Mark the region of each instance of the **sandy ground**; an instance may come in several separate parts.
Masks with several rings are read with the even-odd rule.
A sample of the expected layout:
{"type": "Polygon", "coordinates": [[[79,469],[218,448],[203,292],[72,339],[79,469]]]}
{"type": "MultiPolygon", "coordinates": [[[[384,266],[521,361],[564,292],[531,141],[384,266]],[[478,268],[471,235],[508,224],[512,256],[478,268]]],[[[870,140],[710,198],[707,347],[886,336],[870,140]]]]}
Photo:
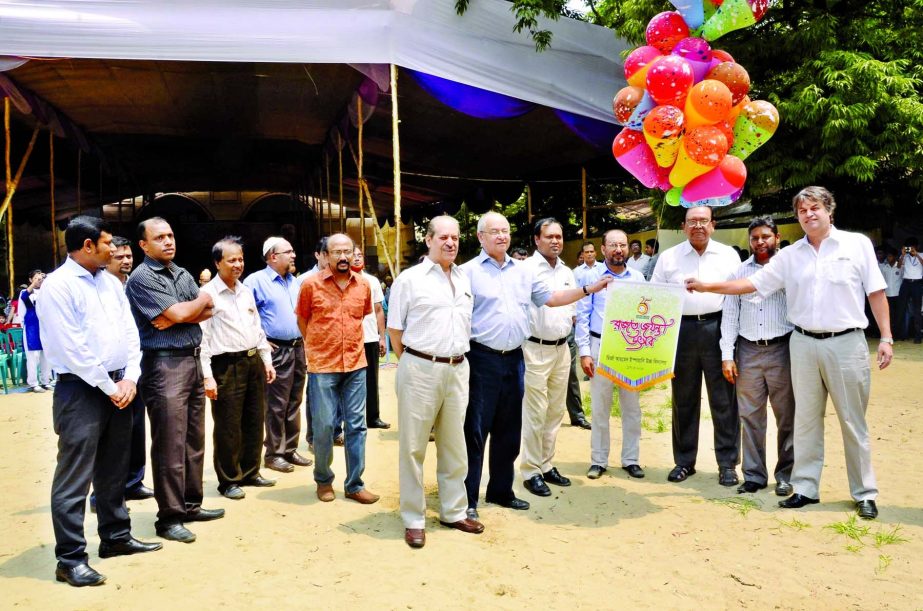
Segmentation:
{"type": "MultiPolygon", "coordinates": [[[[432,449],[426,465],[429,496],[428,541],[424,550],[411,550],[404,543],[398,511],[397,430],[369,432],[366,479],[368,487],[384,497],[370,508],[342,499],[343,450],[337,448],[338,501],[328,504],[317,502],[309,467],[287,475],[263,471],[279,480],[275,489],[247,489],[247,499],[236,502],[219,497],[212,466],[206,465],[206,506],[227,508],[225,520],[191,525],[199,540],[190,545],[165,541],[162,552],[100,561],[94,516],[87,516],[90,563],[109,578],[103,587],[76,589],[54,581],[54,543],[47,499],[56,456],[49,395],[13,394],[0,398],[0,479],[7,487],[0,499],[0,609],[78,609],[334,607],[381,608],[516,608],[524,605],[551,608],[874,608],[923,609],[923,446],[918,438],[923,388],[923,348],[900,342],[893,367],[875,374],[869,411],[881,514],[878,521],[858,524],[869,529],[852,540],[832,527],[846,525],[851,511],[838,423],[830,407],[827,418],[827,464],[822,482],[822,504],[802,510],[780,510],[771,491],[756,494],[753,509],[727,502],[740,500],[733,490],[718,485],[711,443],[711,422],[703,419],[698,473],[682,484],[669,484],[665,477],[672,466],[666,389],[645,393],[641,406],[649,413],[642,441],[642,462],[648,478],[634,481],[617,468],[595,482],[587,479],[589,432],[564,425],[559,436],[557,465],[575,484],[547,498],[536,498],[517,485],[517,494],[533,503],[531,511],[517,512],[483,504],[480,514],[487,531],[478,537],[440,527],[436,520],[435,461],[432,449]],[[657,412],[666,413],[667,431],[656,432],[657,412]],[[894,532],[905,542],[875,544],[894,532]]],[[[154,541],[155,501],[131,502],[134,535],[154,541]]],[[[394,369],[382,369],[383,418],[397,422],[393,385],[394,369]]],[[[621,430],[613,420],[613,457],[617,458],[621,430]]]]}

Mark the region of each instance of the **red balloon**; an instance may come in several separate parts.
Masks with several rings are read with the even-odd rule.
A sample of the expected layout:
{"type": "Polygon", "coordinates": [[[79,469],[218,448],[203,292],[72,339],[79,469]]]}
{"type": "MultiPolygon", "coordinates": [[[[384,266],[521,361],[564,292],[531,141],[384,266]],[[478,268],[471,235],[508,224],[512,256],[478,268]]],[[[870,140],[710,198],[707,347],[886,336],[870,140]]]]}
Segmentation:
{"type": "Polygon", "coordinates": [[[653,61],[662,56],[659,50],[651,46],[642,46],[633,50],[626,58],[624,62],[624,75],[629,85],[643,87],[646,74],[646,70],[653,61]]]}
{"type": "Polygon", "coordinates": [[[733,145],[734,138],[733,133],[733,123],[726,119],[718,122],[714,124],[714,127],[718,128],[725,136],[728,142],[729,147],[733,145]]]}
{"type": "Polygon", "coordinates": [[[734,58],[727,52],[723,50],[717,49],[712,49],[712,55],[713,59],[719,60],[722,62],[735,62],[734,58]]]}
{"type": "Polygon", "coordinates": [[[646,39],[649,45],[654,47],[664,54],[668,54],[680,40],[689,37],[689,28],[681,14],[674,11],[667,11],[654,16],[650,21],[646,30],[646,39]]]}
{"type": "Polygon", "coordinates": [[[691,160],[699,164],[713,167],[717,166],[724,157],[729,148],[728,140],[719,129],[710,125],[696,128],[690,131],[685,135],[684,146],[686,152],[691,160]]]}
{"type": "Polygon", "coordinates": [[[665,105],[655,107],[645,118],[643,124],[644,132],[654,138],[664,138],[673,137],[681,134],[684,126],[684,117],[683,112],[678,108],[673,106],[665,105]]]}
{"type": "Polygon", "coordinates": [[[655,61],[647,73],[646,82],[647,91],[653,100],[660,105],[671,105],[684,109],[686,96],[694,81],[694,72],[689,62],[677,56],[665,56],[655,61]]]}

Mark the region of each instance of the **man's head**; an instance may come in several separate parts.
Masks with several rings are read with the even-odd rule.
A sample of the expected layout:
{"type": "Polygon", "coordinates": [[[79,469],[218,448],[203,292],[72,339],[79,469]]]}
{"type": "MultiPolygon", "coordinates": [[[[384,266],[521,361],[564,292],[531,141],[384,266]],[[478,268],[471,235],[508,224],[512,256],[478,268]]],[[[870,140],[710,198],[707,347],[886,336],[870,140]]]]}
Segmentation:
{"type": "Polygon", "coordinates": [[[528,258],[528,252],[525,248],[519,247],[515,247],[509,251],[510,257],[517,260],[524,260],[528,258]]]}
{"type": "Polygon", "coordinates": [[[885,251],[885,247],[881,245],[875,247],[875,255],[878,263],[884,263],[886,255],[885,251]]]}
{"type": "Polygon", "coordinates": [[[904,252],[907,253],[913,252],[917,252],[919,247],[919,240],[915,237],[912,236],[905,239],[904,244],[904,252]]]}
{"type": "Polygon", "coordinates": [[[756,261],[761,264],[765,264],[770,258],[776,254],[780,238],[776,224],[772,218],[768,217],[760,217],[755,219],[749,224],[748,229],[749,241],[750,249],[756,261]]]}
{"type": "Polygon", "coordinates": [[[204,286],[210,282],[212,278],[212,274],[209,268],[204,268],[200,273],[198,279],[198,283],[200,287],[204,286]]]}
{"type": "Polygon", "coordinates": [[[327,248],[328,236],[321,237],[315,246],[314,255],[317,262],[317,266],[318,270],[322,270],[328,268],[327,248]]]}
{"type": "Polygon", "coordinates": [[[539,253],[551,264],[555,264],[563,249],[564,241],[562,224],[553,217],[546,217],[535,222],[533,229],[534,242],[539,253]]]}
{"type": "Polygon", "coordinates": [[[659,251],[659,242],[655,239],[648,239],[645,243],[644,251],[646,255],[651,256],[651,257],[659,251]]]}
{"type": "Polygon", "coordinates": [[[212,256],[214,261],[220,278],[229,287],[233,287],[244,271],[244,262],[241,239],[236,236],[227,236],[214,244],[212,250],[212,256]]]}
{"type": "Polygon", "coordinates": [[[496,212],[488,212],[480,217],[477,227],[477,233],[480,244],[489,257],[499,259],[504,257],[509,247],[511,237],[509,223],[503,215],[496,212]]]}
{"type": "Polygon", "coordinates": [[[428,258],[444,269],[448,269],[457,257],[459,240],[459,224],[452,216],[442,215],[433,218],[428,225],[425,237],[425,242],[428,249],[428,258]]]}
{"type": "Polygon", "coordinates": [[[172,229],[165,219],[158,217],[153,217],[139,223],[138,228],[139,244],[147,256],[159,263],[166,265],[175,258],[175,239],[172,229]]]}
{"type": "Polygon", "coordinates": [[[266,239],[263,244],[262,251],[264,259],[269,267],[282,277],[293,271],[294,264],[296,257],[295,251],[289,242],[285,238],[273,236],[266,239]]]}
{"type": "Polygon", "coordinates": [[[355,244],[353,251],[351,266],[352,271],[359,273],[364,269],[365,265],[365,260],[364,255],[360,246],[355,244]]]}
{"type": "Polygon", "coordinates": [[[793,197],[793,209],[806,235],[818,237],[824,236],[828,233],[833,220],[833,215],[836,205],[833,195],[825,188],[817,186],[811,186],[803,189],[793,197]]]}
{"type": "Polygon", "coordinates": [[[886,246],[884,250],[885,259],[889,265],[895,265],[898,255],[897,249],[891,246],[886,246]]]}
{"type": "Polygon", "coordinates": [[[623,272],[629,255],[629,246],[627,234],[624,231],[616,229],[607,231],[603,236],[602,245],[602,253],[606,264],[609,268],[618,273],[623,272]]]}
{"type": "Polygon", "coordinates": [[[131,249],[129,240],[121,236],[112,236],[112,254],[110,262],[107,266],[108,272],[123,279],[130,274],[133,266],[133,254],[131,249]]]}
{"type": "Polygon", "coordinates": [[[637,258],[642,254],[642,246],[641,241],[637,239],[630,240],[629,248],[631,256],[637,258]]]}
{"type": "Polygon", "coordinates": [[[709,240],[715,229],[715,225],[712,214],[712,208],[708,206],[698,206],[687,209],[684,222],[682,228],[691,246],[698,251],[704,249],[707,245],[709,240]]]}
{"type": "Polygon", "coordinates": [[[328,267],[334,274],[345,275],[349,274],[354,252],[354,244],[352,239],[348,235],[342,234],[333,234],[327,240],[325,253],[327,256],[328,267]]]}
{"type": "Polygon", "coordinates": [[[590,241],[585,241],[582,246],[581,253],[583,257],[583,261],[587,266],[591,267],[595,264],[596,260],[596,254],[595,245],[590,241]]]}
{"type": "Polygon", "coordinates": [[[109,224],[104,219],[87,216],[77,216],[70,220],[65,231],[65,243],[68,253],[75,261],[86,269],[94,272],[99,269],[107,266],[111,258],[111,246],[112,236],[109,224]]]}

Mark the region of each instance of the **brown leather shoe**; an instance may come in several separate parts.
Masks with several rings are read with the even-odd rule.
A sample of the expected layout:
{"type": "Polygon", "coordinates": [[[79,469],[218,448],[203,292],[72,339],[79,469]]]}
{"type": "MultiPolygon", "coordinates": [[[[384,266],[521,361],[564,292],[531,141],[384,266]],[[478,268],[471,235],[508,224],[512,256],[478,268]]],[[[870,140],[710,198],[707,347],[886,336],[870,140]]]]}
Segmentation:
{"type": "Polygon", "coordinates": [[[405,529],[405,543],[412,548],[420,548],[424,547],[426,539],[424,529],[409,529],[405,529]]]}
{"type": "Polygon", "coordinates": [[[440,524],[447,527],[456,529],[466,533],[475,534],[479,534],[483,532],[485,528],[483,524],[476,520],[466,518],[452,523],[443,521],[440,520],[440,524]]]}
{"type": "Polygon", "coordinates": [[[316,493],[319,500],[323,502],[329,502],[334,501],[336,497],[332,485],[317,484],[317,489],[316,493]]]}
{"type": "Polygon", "coordinates": [[[267,456],[264,461],[264,466],[269,469],[285,473],[289,473],[294,471],[294,466],[280,456],[267,456]]]}
{"type": "Polygon", "coordinates": [[[305,467],[313,465],[313,461],[309,459],[302,456],[295,451],[294,451],[289,454],[285,455],[285,460],[289,463],[293,465],[301,467],[305,467]]]}
{"type": "Polygon", "coordinates": [[[380,498],[380,496],[372,493],[366,489],[362,489],[354,493],[346,493],[344,496],[361,504],[375,504],[380,498]]]}

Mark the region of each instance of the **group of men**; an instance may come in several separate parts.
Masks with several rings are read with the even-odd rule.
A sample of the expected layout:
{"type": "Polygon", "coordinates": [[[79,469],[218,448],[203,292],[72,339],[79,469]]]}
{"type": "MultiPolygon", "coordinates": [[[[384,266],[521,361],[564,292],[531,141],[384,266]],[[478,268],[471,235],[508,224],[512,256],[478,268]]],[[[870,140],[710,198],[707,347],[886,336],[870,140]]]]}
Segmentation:
{"type": "MultiPolygon", "coordinates": [[[[222,496],[244,499],[243,487],[275,485],[259,473],[260,464],[283,473],[312,463],[297,452],[302,399],[309,405],[308,438],[315,452],[314,477],[320,501],[334,501],[332,458],[339,425],[345,427],[345,497],[367,505],[379,500],[363,483],[367,427],[387,427],[370,401],[385,329],[380,283],[361,273],[362,254],[346,234],[332,235],[319,245],[317,272],[294,276],[295,249],[283,238],[271,237],[262,245],[266,267],[242,281],[243,249],[237,238],[224,238],[212,248],[217,275],[200,290],[190,274],[173,263],[176,242],[169,224],[159,217],[140,223],[138,239],[145,258],[124,285],[106,271],[113,238],[102,220],[78,216],[67,228],[68,261],[47,278],[39,312],[54,322],[41,334],[59,381],[54,398],[55,429],[59,436],[59,458],[51,496],[59,580],[93,586],[105,579],[88,566],[83,533],[84,504],[91,480],[96,492],[101,557],[153,551],[161,546],[132,538],[127,511],[131,416],[125,409],[135,400],[137,384],[151,420],[151,455],[159,537],[188,543],[196,540],[186,523],[222,518],[224,511],[202,508],[205,396],[212,400],[215,468],[222,496]]],[[[393,281],[386,327],[399,362],[396,377],[399,421],[400,511],[408,546],[421,548],[426,542],[423,463],[431,434],[435,437],[441,524],[470,534],[484,532],[478,513],[485,452],[490,448],[485,501],[520,511],[530,506],[513,492],[517,457],[525,489],[539,497],[572,483],[554,465],[556,436],[564,415],[571,357],[567,342],[573,332],[583,371],[591,378],[592,426],[589,479],[599,479],[609,468],[609,418],[615,386],[596,372],[607,294],[624,282],[645,282],[644,273],[629,263],[638,249],[620,229],[604,233],[601,263],[592,256],[574,273],[562,263],[563,225],[551,217],[534,224],[535,254],[520,262],[509,257],[510,224],[500,213],[488,212],[478,221],[479,256],[458,266],[459,224],[447,215],[432,219],[424,236],[428,254],[393,281]]],[[[769,397],[779,427],[775,490],[784,508],[816,503],[823,456],[823,409],[830,392],[843,427],[851,492],[861,518],[875,518],[877,493],[865,420],[869,386],[864,307],[866,294],[883,335],[877,361],[883,369],[892,358],[885,286],[867,238],[832,227],[833,197],[823,188],[811,187],[796,195],[793,206],[807,237],[778,252],[779,234],[771,219],[756,219],[750,226],[751,257],[742,264],[734,250],[710,238],[716,228],[710,207],[689,208],[683,226],[687,240],[657,256],[650,279],[686,286],[672,389],[674,464],[667,479],[680,483],[695,473],[703,376],[712,416],[720,485],[735,485],[743,429],[743,494],[766,488],[766,404],[769,397]]],[[[646,476],[640,462],[641,413],[638,393],[619,389],[622,425],[621,467],[633,478],[646,476]]]]}

